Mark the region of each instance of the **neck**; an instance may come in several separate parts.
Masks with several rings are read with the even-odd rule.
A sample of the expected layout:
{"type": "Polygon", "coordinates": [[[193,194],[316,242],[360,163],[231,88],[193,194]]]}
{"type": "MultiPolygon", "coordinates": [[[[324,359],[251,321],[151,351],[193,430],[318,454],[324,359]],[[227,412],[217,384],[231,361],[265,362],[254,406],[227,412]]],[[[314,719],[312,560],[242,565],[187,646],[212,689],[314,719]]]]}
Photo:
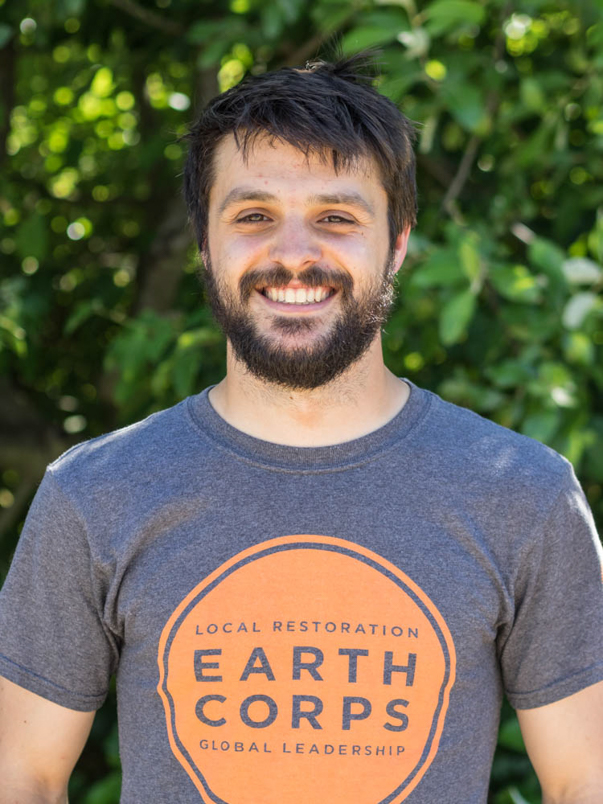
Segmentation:
{"type": "Polygon", "coordinates": [[[377,337],[366,354],[339,377],[324,386],[310,390],[291,390],[261,380],[250,374],[229,349],[227,357],[227,376],[210,393],[210,401],[216,412],[230,424],[248,435],[267,441],[288,446],[313,447],[332,445],[355,439],[374,431],[388,422],[400,411],[408,399],[409,388],[386,368],[383,362],[380,336],[377,337]]]}

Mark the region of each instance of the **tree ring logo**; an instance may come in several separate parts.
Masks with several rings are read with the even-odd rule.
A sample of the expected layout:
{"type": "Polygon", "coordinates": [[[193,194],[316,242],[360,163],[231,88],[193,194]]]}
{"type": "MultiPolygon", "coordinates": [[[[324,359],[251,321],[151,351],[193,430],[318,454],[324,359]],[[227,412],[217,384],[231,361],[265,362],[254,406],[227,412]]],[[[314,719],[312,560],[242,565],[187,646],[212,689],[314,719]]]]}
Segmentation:
{"type": "Polygon", "coordinates": [[[231,558],[193,589],[173,613],[162,632],[158,654],[160,681],[157,689],[164,703],[170,747],[207,804],[297,804],[308,801],[351,802],[355,804],[400,804],[418,784],[437,753],[455,673],[455,649],[447,625],[429,597],[399,569],[370,550],[341,539],[316,535],[283,537],[261,543],[231,558]]]}

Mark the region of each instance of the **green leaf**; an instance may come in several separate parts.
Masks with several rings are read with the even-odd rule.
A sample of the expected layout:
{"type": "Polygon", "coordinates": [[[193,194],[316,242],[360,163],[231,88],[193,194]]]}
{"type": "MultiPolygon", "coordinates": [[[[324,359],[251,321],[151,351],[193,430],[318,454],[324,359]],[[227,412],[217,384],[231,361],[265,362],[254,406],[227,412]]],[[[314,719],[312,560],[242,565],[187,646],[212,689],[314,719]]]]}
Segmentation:
{"type": "Polygon", "coordinates": [[[493,285],[500,295],[512,301],[528,304],[534,304],[542,301],[542,291],[535,276],[523,265],[508,266],[500,265],[492,268],[489,273],[489,278],[493,285]]]}
{"type": "Polygon", "coordinates": [[[526,417],[523,422],[520,429],[521,433],[537,440],[543,443],[550,443],[559,428],[561,418],[559,409],[552,409],[537,412],[526,417]]]}
{"type": "Polygon", "coordinates": [[[564,354],[568,362],[584,366],[593,365],[595,358],[595,348],[591,338],[582,332],[572,331],[565,336],[563,340],[563,348],[564,354]]]}
{"type": "Polygon", "coordinates": [[[282,10],[272,2],[267,4],[263,5],[261,12],[261,29],[264,36],[269,41],[277,38],[284,29],[286,23],[282,10]]]}
{"type": "Polygon", "coordinates": [[[520,98],[524,106],[531,111],[539,112],[545,109],[547,102],[545,94],[540,84],[535,77],[527,77],[522,80],[520,86],[520,98]]]}
{"type": "Polygon", "coordinates": [[[40,262],[44,260],[48,252],[49,243],[47,223],[44,217],[38,214],[33,214],[22,223],[18,228],[15,240],[17,253],[24,259],[29,256],[33,257],[40,262]]]}
{"type": "Polygon", "coordinates": [[[473,231],[461,239],[459,246],[459,256],[463,271],[466,276],[472,284],[478,282],[481,272],[481,260],[478,246],[479,238],[473,231]]]}
{"type": "Polygon", "coordinates": [[[525,753],[525,746],[518,720],[516,716],[514,716],[502,723],[499,731],[498,740],[499,745],[518,752],[525,753]]]}
{"type": "Polygon", "coordinates": [[[421,288],[444,287],[462,284],[466,281],[461,263],[457,254],[453,249],[439,249],[431,254],[426,261],[415,269],[411,279],[411,283],[413,287],[421,288]]]}
{"type": "Polygon", "coordinates": [[[459,293],[452,297],[443,307],[440,313],[439,330],[441,340],[444,345],[448,346],[458,342],[465,333],[474,314],[476,305],[476,297],[471,291],[467,290],[459,293]]]}
{"type": "Polygon", "coordinates": [[[4,47],[8,43],[12,37],[14,33],[14,29],[10,26],[4,23],[0,23],[0,48],[4,47]]]}
{"type": "Polygon", "coordinates": [[[441,85],[441,96],[453,116],[462,127],[472,132],[476,132],[482,129],[487,119],[487,114],[482,92],[477,86],[453,80],[448,80],[441,85]]]}
{"type": "Polygon", "coordinates": [[[499,387],[504,389],[509,388],[520,387],[528,380],[531,375],[531,370],[530,366],[518,359],[509,359],[495,365],[486,367],[485,371],[485,375],[499,387]]]}
{"type": "Polygon", "coordinates": [[[399,31],[395,29],[371,26],[363,26],[354,28],[345,35],[342,41],[342,49],[344,53],[351,54],[372,47],[387,44],[395,40],[399,31]]]}
{"type": "Polygon", "coordinates": [[[426,27],[431,35],[438,36],[452,29],[469,25],[481,25],[485,18],[486,9],[478,3],[470,0],[436,0],[425,9],[425,15],[427,19],[426,27]]]}
{"type": "Polygon", "coordinates": [[[118,804],[121,787],[121,773],[118,771],[113,771],[109,775],[93,784],[83,799],[84,804],[118,804]]]}
{"type": "Polygon", "coordinates": [[[537,237],[529,243],[528,252],[528,259],[533,266],[540,269],[551,278],[558,282],[565,284],[565,278],[563,270],[563,265],[565,258],[565,252],[558,246],[554,243],[543,238],[537,237]]]}
{"type": "Polygon", "coordinates": [[[27,346],[26,333],[24,329],[11,319],[6,316],[0,315],[0,347],[3,341],[18,357],[24,357],[27,353],[27,346]]]}
{"type": "Polygon", "coordinates": [[[583,292],[575,295],[568,301],[563,311],[562,318],[563,323],[566,328],[571,330],[580,328],[587,315],[594,309],[598,302],[598,298],[596,294],[589,292],[583,292]]]}
{"type": "Polygon", "coordinates": [[[81,302],[77,305],[67,320],[64,326],[63,331],[65,335],[71,335],[84,323],[95,314],[102,310],[102,303],[98,298],[81,302]]]}

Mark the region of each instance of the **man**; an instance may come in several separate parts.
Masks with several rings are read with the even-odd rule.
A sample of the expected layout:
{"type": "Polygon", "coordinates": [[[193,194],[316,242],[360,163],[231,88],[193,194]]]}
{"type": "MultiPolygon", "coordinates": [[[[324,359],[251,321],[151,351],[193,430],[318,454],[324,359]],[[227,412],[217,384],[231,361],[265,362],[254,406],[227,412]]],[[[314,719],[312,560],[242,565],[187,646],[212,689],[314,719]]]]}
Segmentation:
{"type": "Polygon", "coordinates": [[[184,187],[203,259],[210,302],[228,338],[227,375],[220,384],[134,426],[77,446],[50,465],[28,518],[0,604],[2,804],[65,801],[67,780],[116,671],[124,802],[218,802],[230,804],[348,803],[485,804],[503,689],[519,714],[522,731],[548,804],[599,804],[603,799],[603,668],[601,552],[587,504],[568,462],[545,446],[513,433],[392,375],[383,364],[380,335],[416,213],[410,123],[358,73],[355,60],[257,76],[215,99],[192,129],[184,187]]]}

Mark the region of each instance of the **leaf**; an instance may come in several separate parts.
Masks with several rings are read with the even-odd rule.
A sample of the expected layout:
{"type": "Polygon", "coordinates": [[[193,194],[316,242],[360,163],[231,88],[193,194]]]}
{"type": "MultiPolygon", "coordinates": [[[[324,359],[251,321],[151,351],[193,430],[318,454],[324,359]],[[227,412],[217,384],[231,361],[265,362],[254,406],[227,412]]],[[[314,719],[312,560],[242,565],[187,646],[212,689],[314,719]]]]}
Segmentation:
{"type": "Polygon", "coordinates": [[[397,36],[398,41],[405,46],[406,50],[405,57],[410,60],[426,56],[429,50],[431,39],[426,30],[422,28],[416,28],[411,31],[401,31],[397,36]]]}
{"type": "Polygon", "coordinates": [[[472,132],[476,132],[484,126],[487,119],[486,108],[482,93],[476,86],[452,80],[448,80],[441,85],[441,95],[452,115],[462,127],[472,132]]]}
{"type": "Polygon", "coordinates": [[[24,259],[29,256],[33,257],[40,262],[44,260],[48,252],[49,242],[47,224],[44,217],[38,214],[33,214],[22,223],[18,228],[15,240],[17,253],[24,259]]]}
{"type": "Polygon", "coordinates": [[[579,328],[590,311],[594,308],[597,303],[597,297],[594,293],[588,292],[583,292],[575,295],[568,301],[563,311],[562,317],[563,325],[570,330],[579,328]]]}
{"type": "Polygon", "coordinates": [[[455,251],[451,249],[439,249],[431,254],[425,262],[417,267],[412,275],[411,284],[416,288],[445,287],[463,283],[465,279],[461,263],[455,251]]]}
{"type": "Polygon", "coordinates": [[[83,800],[84,804],[118,804],[121,786],[121,772],[117,771],[113,771],[109,775],[93,784],[86,794],[83,800]]]}
{"type": "Polygon", "coordinates": [[[473,25],[481,25],[485,18],[486,9],[478,3],[470,0],[436,0],[425,9],[425,15],[427,19],[426,27],[431,35],[438,36],[447,31],[460,26],[473,25]]]}
{"type": "Polygon", "coordinates": [[[524,384],[529,379],[531,372],[530,367],[522,361],[515,359],[509,359],[495,365],[486,367],[485,371],[485,375],[499,387],[504,389],[518,387],[524,384]]]}
{"type": "Polygon", "coordinates": [[[560,422],[560,412],[557,408],[538,412],[527,416],[524,420],[520,429],[522,434],[535,439],[543,443],[549,443],[557,432],[560,422]]]}
{"type": "Polygon", "coordinates": [[[501,746],[518,752],[525,753],[525,746],[518,720],[515,715],[502,724],[499,731],[498,742],[501,746]]]}
{"type": "Polygon", "coordinates": [[[520,86],[520,98],[524,106],[531,111],[541,112],[546,106],[546,98],[543,89],[537,80],[532,77],[527,77],[522,80],[520,86]]]}
{"type": "Polygon", "coordinates": [[[563,265],[565,258],[565,254],[563,250],[553,242],[537,236],[530,244],[528,248],[528,257],[531,264],[540,269],[551,278],[565,284],[565,276],[563,270],[563,265]]]}
{"type": "Polygon", "coordinates": [[[471,283],[477,282],[480,276],[481,270],[481,263],[480,254],[478,248],[479,239],[476,234],[472,232],[462,239],[459,246],[459,256],[463,271],[471,283]]]}
{"type": "Polygon", "coordinates": [[[0,345],[3,341],[18,357],[24,357],[27,353],[27,343],[25,330],[15,322],[6,316],[0,315],[0,345]]]}
{"type": "Polygon", "coordinates": [[[285,20],[281,10],[273,2],[263,5],[261,12],[261,29],[264,36],[269,41],[277,38],[283,30],[285,26],[285,20]]]}
{"type": "Polygon", "coordinates": [[[530,802],[526,800],[517,788],[513,786],[508,788],[508,791],[512,804],[530,804],[530,802]]]}
{"type": "Polygon", "coordinates": [[[99,299],[92,299],[83,301],[77,305],[67,320],[62,331],[66,335],[71,335],[86,321],[95,314],[102,310],[102,304],[99,299]]]}
{"type": "Polygon", "coordinates": [[[563,343],[564,354],[568,362],[585,366],[593,364],[595,359],[595,348],[591,338],[582,332],[572,331],[565,336],[563,343]]]}
{"type": "Polygon", "coordinates": [[[342,48],[343,52],[349,54],[361,51],[367,48],[373,47],[390,43],[396,39],[398,33],[398,29],[387,28],[372,26],[361,26],[353,29],[346,34],[342,41],[342,48]]]}
{"type": "Polygon", "coordinates": [[[467,290],[459,293],[452,297],[443,307],[440,313],[439,330],[441,340],[444,345],[448,346],[458,342],[465,333],[474,314],[476,305],[476,297],[471,291],[467,290]]]}
{"type": "Polygon", "coordinates": [[[489,279],[500,295],[512,301],[529,304],[534,304],[542,301],[542,292],[536,277],[523,265],[508,266],[500,265],[491,269],[489,273],[489,279]]]}
{"type": "Polygon", "coordinates": [[[593,261],[583,257],[576,257],[563,261],[563,271],[566,278],[571,284],[590,284],[600,281],[603,275],[602,269],[593,261]]]}
{"type": "Polygon", "coordinates": [[[14,33],[14,29],[10,26],[4,23],[0,23],[0,48],[2,48],[9,42],[12,37],[14,33]]]}

